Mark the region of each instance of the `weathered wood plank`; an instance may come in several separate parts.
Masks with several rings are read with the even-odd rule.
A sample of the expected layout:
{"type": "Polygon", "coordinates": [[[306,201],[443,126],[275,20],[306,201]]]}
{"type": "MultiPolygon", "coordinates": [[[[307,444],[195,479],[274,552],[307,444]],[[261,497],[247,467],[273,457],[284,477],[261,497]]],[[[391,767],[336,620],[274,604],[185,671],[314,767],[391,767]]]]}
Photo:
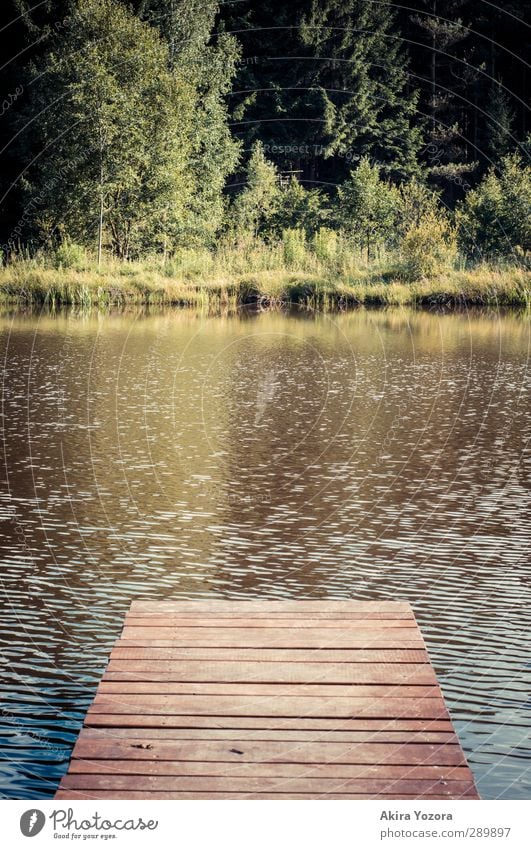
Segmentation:
{"type": "Polygon", "coordinates": [[[189,683],[175,682],[162,683],[158,682],[115,682],[103,680],[98,687],[97,696],[116,695],[225,695],[233,697],[246,696],[262,696],[280,698],[287,696],[337,698],[371,698],[375,699],[396,698],[443,698],[440,689],[437,685],[427,686],[397,684],[389,685],[380,684],[372,685],[355,684],[343,685],[324,685],[317,683],[301,683],[267,684],[250,682],[240,683],[196,682],[189,683]]]}
{"type": "Polygon", "coordinates": [[[297,619],[295,627],[293,619],[286,617],[285,619],[256,617],[242,618],[193,618],[171,617],[134,617],[129,614],[124,622],[127,627],[184,629],[191,628],[268,628],[283,629],[304,628],[319,629],[376,630],[399,629],[417,630],[417,625],[415,620],[412,616],[404,619],[314,619],[297,619]]]}
{"type": "Polygon", "coordinates": [[[351,650],[345,649],[296,649],[246,648],[192,647],[148,646],[130,641],[120,640],[111,653],[111,664],[117,661],[132,660],[149,660],[149,667],[144,664],[141,668],[152,668],[155,662],[179,660],[210,661],[224,660],[241,662],[245,661],[289,663],[293,662],[346,663],[428,663],[428,655],[425,649],[384,649],[376,648],[351,650]]]}
{"type": "Polygon", "coordinates": [[[467,766],[460,746],[451,744],[390,744],[380,743],[342,744],[323,742],[295,743],[287,746],[285,742],[265,741],[154,741],[150,749],[133,746],[126,740],[92,740],[79,738],[75,746],[73,756],[82,759],[150,760],[195,761],[206,762],[211,761],[224,762],[228,764],[240,761],[250,762],[309,763],[383,764],[467,766]]]}
{"type": "Polygon", "coordinates": [[[339,718],[334,719],[319,717],[274,717],[216,716],[200,715],[190,716],[180,715],[120,714],[101,714],[88,712],[85,721],[85,726],[136,728],[150,729],[155,728],[212,728],[289,729],[338,730],[371,730],[385,728],[397,730],[452,730],[451,721],[428,719],[412,719],[407,717],[378,719],[364,718],[347,719],[339,718]]]}
{"type": "Polygon", "coordinates": [[[409,629],[388,628],[384,631],[347,629],[291,628],[262,628],[244,629],[227,627],[223,628],[181,628],[177,629],[152,627],[148,628],[130,627],[126,625],[121,636],[126,640],[145,641],[152,645],[157,645],[161,641],[170,645],[196,647],[248,647],[269,648],[277,646],[281,648],[378,648],[424,648],[424,643],[417,628],[411,634],[409,629]]]}
{"type": "Polygon", "coordinates": [[[279,792],[308,793],[313,795],[324,793],[367,793],[374,794],[394,792],[420,796],[436,794],[449,796],[469,794],[474,790],[473,782],[438,779],[383,779],[317,778],[304,776],[300,778],[242,777],[151,776],[111,775],[100,776],[87,774],[81,775],[70,774],[64,777],[59,785],[64,789],[91,789],[149,791],[210,792],[269,793],[279,792]]]}
{"type": "Polygon", "coordinates": [[[401,743],[452,743],[456,745],[459,743],[456,733],[447,731],[389,731],[381,729],[361,731],[266,729],[231,728],[227,729],[207,728],[162,729],[158,728],[114,728],[84,727],[79,734],[79,739],[97,739],[101,740],[126,739],[132,742],[137,741],[148,744],[153,740],[263,740],[269,740],[285,742],[308,742],[312,741],[350,743],[378,742],[401,743]]]}
{"type": "Polygon", "coordinates": [[[195,616],[203,614],[217,616],[222,612],[237,616],[248,615],[268,616],[274,613],[303,614],[310,612],[324,616],[334,613],[341,612],[350,615],[362,612],[390,612],[402,614],[412,612],[411,605],[405,601],[376,600],[372,601],[355,601],[347,599],[310,599],[284,599],[280,600],[264,599],[253,600],[241,599],[232,600],[210,599],[162,601],[154,600],[135,600],[131,603],[130,614],[136,616],[148,613],[157,616],[165,616],[176,613],[181,616],[185,610],[195,616]]]}
{"type": "MultiPolygon", "coordinates": [[[[61,800],[95,800],[99,799],[114,800],[257,800],[280,800],[284,799],[297,800],[347,800],[356,801],[377,799],[388,802],[392,802],[400,800],[418,800],[420,796],[390,793],[372,794],[321,794],[305,793],[301,794],[291,793],[215,793],[150,791],[111,791],[59,789],[54,798],[61,800]]],[[[461,794],[451,797],[447,795],[424,795],[420,798],[430,801],[443,800],[448,801],[449,798],[464,799],[477,799],[478,795],[474,793],[469,795],[461,794]]]]}
{"type": "Polygon", "coordinates": [[[394,664],[290,662],[291,663],[261,661],[249,662],[207,661],[197,662],[183,661],[170,664],[172,668],[159,671],[148,669],[138,670],[126,668],[120,671],[109,670],[104,673],[103,682],[158,682],[164,684],[174,682],[229,682],[233,683],[250,681],[275,684],[289,684],[317,682],[330,685],[363,684],[369,685],[382,684],[392,685],[407,684],[413,686],[436,686],[437,680],[433,668],[428,664],[394,664]]]}
{"type": "Polygon", "coordinates": [[[179,696],[117,695],[109,694],[104,696],[97,696],[89,709],[89,713],[145,714],[154,715],[158,714],[183,715],[282,716],[344,717],[398,717],[444,719],[449,716],[442,700],[438,698],[411,699],[383,698],[378,700],[349,698],[276,697],[242,696],[234,697],[218,695],[214,698],[198,696],[179,696]]]}
{"type": "Polygon", "coordinates": [[[245,777],[251,775],[255,777],[295,778],[308,777],[361,779],[366,778],[389,779],[437,779],[469,781],[473,780],[470,767],[460,766],[456,767],[416,765],[412,766],[381,764],[348,764],[336,763],[314,764],[280,763],[238,763],[182,761],[78,759],[73,758],[69,774],[200,776],[245,777]]]}
{"type": "Polygon", "coordinates": [[[245,609],[238,605],[231,610],[221,609],[214,610],[208,605],[204,605],[193,610],[176,608],[167,609],[159,609],[158,605],[152,610],[130,610],[126,615],[125,619],[142,619],[156,621],[162,618],[179,619],[187,619],[192,622],[197,618],[208,619],[216,619],[222,621],[238,619],[267,620],[278,622],[278,627],[282,627],[284,621],[292,622],[314,620],[317,625],[326,627],[326,623],[332,623],[337,620],[379,620],[416,621],[411,607],[399,609],[391,608],[380,609],[352,606],[349,610],[327,611],[318,610],[302,611],[297,605],[289,609],[279,610],[270,603],[268,607],[245,609]]]}

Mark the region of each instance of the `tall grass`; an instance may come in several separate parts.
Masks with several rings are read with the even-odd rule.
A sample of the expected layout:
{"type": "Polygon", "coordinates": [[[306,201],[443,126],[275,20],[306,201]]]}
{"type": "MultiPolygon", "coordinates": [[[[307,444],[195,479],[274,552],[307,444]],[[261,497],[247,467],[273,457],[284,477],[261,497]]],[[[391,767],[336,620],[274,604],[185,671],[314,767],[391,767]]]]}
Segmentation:
{"type": "Polygon", "coordinates": [[[165,261],[157,254],[136,262],[124,262],[109,258],[98,268],[94,259],[76,245],[63,246],[55,253],[21,258],[0,269],[0,298],[5,302],[56,307],[64,305],[105,307],[130,304],[188,305],[213,310],[254,302],[267,306],[295,302],[321,309],[342,308],[359,304],[392,305],[463,304],[531,306],[531,272],[514,267],[501,268],[483,265],[465,269],[457,259],[452,268],[447,262],[431,267],[429,276],[413,276],[400,256],[382,255],[368,264],[361,252],[345,243],[337,234],[323,229],[308,243],[300,230],[285,231],[282,242],[269,245],[257,240],[249,240],[236,245],[221,243],[213,252],[206,249],[182,249],[165,261]]]}

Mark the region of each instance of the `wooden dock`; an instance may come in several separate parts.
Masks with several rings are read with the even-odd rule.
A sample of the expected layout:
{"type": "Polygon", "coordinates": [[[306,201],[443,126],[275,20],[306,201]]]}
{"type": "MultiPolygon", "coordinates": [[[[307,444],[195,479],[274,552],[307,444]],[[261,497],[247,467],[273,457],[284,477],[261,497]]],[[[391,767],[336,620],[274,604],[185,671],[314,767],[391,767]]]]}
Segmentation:
{"type": "Polygon", "coordinates": [[[133,602],[75,747],[70,765],[56,795],[57,799],[444,799],[479,798],[472,775],[450,719],[421,634],[409,604],[403,602],[309,601],[217,601],[133,602]]]}

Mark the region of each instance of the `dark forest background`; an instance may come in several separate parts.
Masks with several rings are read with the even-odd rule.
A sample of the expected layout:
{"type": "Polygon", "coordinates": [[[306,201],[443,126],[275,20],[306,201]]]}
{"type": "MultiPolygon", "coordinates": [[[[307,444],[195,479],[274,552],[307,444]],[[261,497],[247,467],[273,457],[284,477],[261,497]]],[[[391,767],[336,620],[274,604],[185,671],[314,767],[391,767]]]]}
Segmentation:
{"type": "Polygon", "coordinates": [[[370,250],[429,217],[443,239],[445,227],[457,228],[464,254],[527,256],[530,250],[529,199],[529,3],[513,0],[502,7],[476,0],[410,0],[404,4],[359,0],[310,0],[218,3],[207,0],[79,0],[7,0],[2,7],[0,219],[4,261],[69,242],[129,259],[148,251],[172,251],[180,245],[214,245],[221,238],[280,238],[288,230],[302,230],[309,236],[324,228],[346,233],[370,250]]]}

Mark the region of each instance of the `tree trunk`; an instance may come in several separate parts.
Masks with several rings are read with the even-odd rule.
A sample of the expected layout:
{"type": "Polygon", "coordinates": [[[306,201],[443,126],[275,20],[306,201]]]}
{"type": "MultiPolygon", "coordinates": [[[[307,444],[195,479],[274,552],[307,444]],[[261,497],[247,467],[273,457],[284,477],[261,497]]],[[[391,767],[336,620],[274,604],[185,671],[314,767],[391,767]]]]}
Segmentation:
{"type": "Polygon", "coordinates": [[[99,215],[98,238],[98,269],[102,268],[101,267],[102,251],[102,242],[103,220],[103,193],[104,192],[100,191],[100,210],[99,215]]]}
{"type": "Polygon", "coordinates": [[[103,233],[104,209],[104,191],[103,187],[104,183],[103,154],[103,140],[100,138],[100,169],[99,202],[98,243],[98,270],[101,269],[103,233]]]}

